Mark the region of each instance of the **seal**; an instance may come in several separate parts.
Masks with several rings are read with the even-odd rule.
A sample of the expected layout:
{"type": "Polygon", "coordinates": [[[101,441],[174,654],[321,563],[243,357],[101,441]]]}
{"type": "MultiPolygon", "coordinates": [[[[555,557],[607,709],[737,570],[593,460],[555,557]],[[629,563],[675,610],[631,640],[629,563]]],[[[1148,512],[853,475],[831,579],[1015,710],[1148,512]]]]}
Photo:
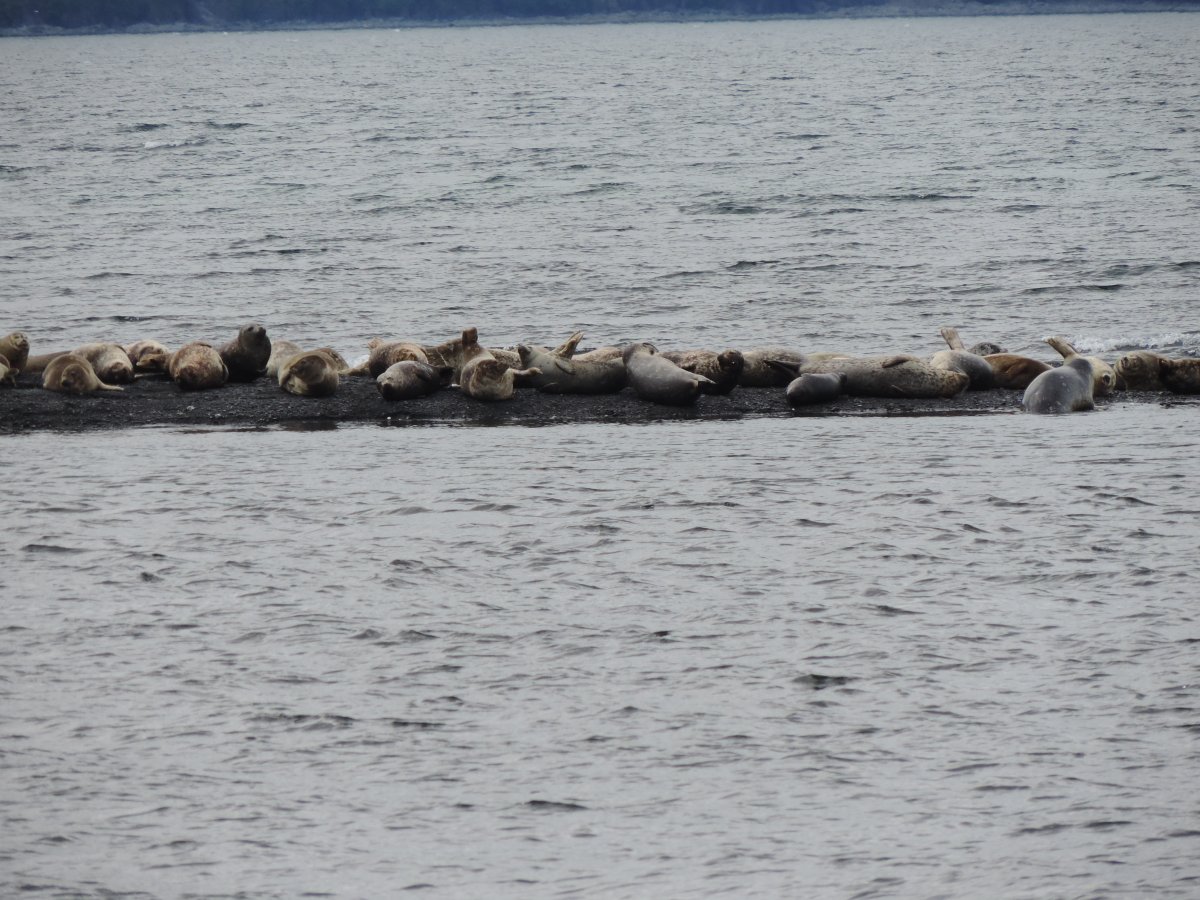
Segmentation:
{"type": "Polygon", "coordinates": [[[519,370],[514,369],[506,363],[494,357],[485,349],[482,354],[473,355],[464,365],[459,380],[459,386],[466,395],[478,400],[493,402],[511,399],[515,391],[516,379],[541,375],[541,370],[535,367],[519,370]]]}
{"type": "MultiPolygon", "coordinates": [[[[1111,366],[1099,357],[1091,356],[1087,358],[1092,365],[1094,396],[1105,396],[1112,392],[1116,383],[1116,375],[1111,366]]],[[[1079,355],[1075,348],[1060,336],[1046,337],[1045,342],[1055,349],[1067,362],[1079,355]]]]}
{"type": "Polygon", "coordinates": [[[277,381],[279,370],[288,359],[303,352],[303,348],[291,341],[284,339],[272,340],[272,349],[265,368],[265,376],[277,381]]]}
{"type": "Polygon", "coordinates": [[[1094,409],[1094,386],[1097,382],[1104,383],[1111,390],[1113,378],[1111,371],[1102,371],[1098,374],[1091,358],[1074,355],[1066,360],[1061,367],[1044,372],[1035,378],[1023,395],[1022,404],[1028,412],[1040,414],[1058,414],[1094,409]]]}
{"type": "Polygon", "coordinates": [[[1200,394],[1200,359],[1189,358],[1177,359],[1148,351],[1136,351],[1123,355],[1114,366],[1118,388],[1133,391],[1160,391],[1167,390],[1179,394],[1200,394]]]}
{"type": "Polygon", "coordinates": [[[997,388],[1012,390],[1025,390],[1034,379],[1043,372],[1050,370],[1051,366],[1042,361],[1015,354],[997,353],[987,355],[983,357],[992,369],[994,382],[997,388]]]}
{"type": "Polygon", "coordinates": [[[949,327],[942,327],[940,333],[950,349],[937,352],[930,357],[929,362],[932,367],[961,373],[969,376],[968,390],[987,390],[994,387],[994,373],[991,366],[984,357],[966,350],[964,345],[956,329],[949,327]]]}
{"type": "Polygon", "coordinates": [[[264,374],[271,354],[271,342],[264,327],[258,324],[248,324],[240,329],[236,338],[217,349],[228,370],[227,380],[231,382],[250,382],[264,374]]]}
{"type": "Polygon", "coordinates": [[[114,343],[95,342],[83,345],[70,352],[74,354],[86,358],[91,364],[96,375],[106,384],[126,384],[134,382],[134,368],[132,362],[121,346],[114,343]]]}
{"type": "Polygon", "coordinates": [[[278,370],[277,381],[284,391],[298,396],[313,397],[325,397],[334,394],[338,389],[340,382],[339,370],[342,366],[325,350],[312,350],[293,355],[286,360],[278,370]]]}
{"type": "Polygon", "coordinates": [[[955,396],[967,388],[969,377],[960,372],[935,368],[915,357],[903,355],[863,357],[828,356],[815,353],[798,367],[797,374],[846,374],[844,389],[847,395],[886,398],[946,398],[955,396]]]}
{"type": "Polygon", "coordinates": [[[773,365],[792,377],[786,389],[786,398],[791,406],[796,407],[831,402],[844,394],[848,377],[846,372],[797,374],[799,365],[778,361],[770,361],[773,365]]]}
{"type": "Polygon", "coordinates": [[[711,380],[702,375],[686,371],[658,353],[657,348],[646,342],[635,342],[624,348],[622,356],[626,370],[629,384],[640,399],[660,404],[681,406],[694,404],[701,391],[702,385],[712,385],[711,380]]]}
{"type": "Polygon", "coordinates": [[[538,374],[528,377],[527,383],[543,392],[562,394],[583,394],[592,395],[614,393],[623,389],[627,382],[625,367],[621,358],[593,359],[565,356],[563,346],[553,351],[534,345],[520,344],[517,348],[520,366],[527,370],[537,369],[538,374]]]}
{"type": "Polygon", "coordinates": [[[58,356],[47,365],[43,372],[43,387],[47,390],[70,394],[81,395],[101,390],[106,391],[122,391],[122,387],[106,384],[100,379],[89,361],[86,357],[73,353],[65,353],[58,356]]]}
{"type": "Polygon", "coordinates": [[[19,331],[14,331],[0,339],[0,356],[5,357],[8,367],[14,375],[23,371],[29,356],[30,343],[26,334],[19,331]]]}
{"type": "Polygon", "coordinates": [[[462,371],[467,361],[474,356],[482,354],[490,354],[488,350],[478,344],[478,331],[474,326],[462,330],[460,337],[449,340],[438,345],[423,345],[422,349],[426,355],[426,361],[435,368],[450,367],[453,371],[452,382],[460,383],[462,371]]]}
{"type": "Polygon", "coordinates": [[[167,373],[182,390],[202,390],[220,387],[226,382],[228,370],[218,351],[207,342],[194,341],[185,344],[169,356],[167,364],[167,373]]]}
{"type": "Polygon", "coordinates": [[[167,359],[171,352],[160,342],[150,339],[144,339],[124,346],[123,349],[133,365],[135,373],[165,372],[167,359]]]}
{"type": "Polygon", "coordinates": [[[979,356],[985,356],[996,354],[1003,354],[1008,352],[1004,348],[997,344],[992,342],[980,342],[969,348],[969,352],[979,356]]]}
{"type": "Polygon", "coordinates": [[[666,351],[659,354],[664,358],[670,360],[686,371],[701,375],[709,379],[713,384],[700,387],[703,394],[726,395],[736,387],[744,370],[745,362],[742,353],[736,350],[728,349],[719,353],[705,350],[666,351]]]}
{"type": "Polygon", "coordinates": [[[780,347],[761,347],[742,352],[743,360],[743,368],[738,380],[739,387],[764,387],[785,386],[797,377],[770,364],[772,362],[781,362],[801,365],[805,359],[804,355],[791,349],[780,347]]]}
{"type": "Polygon", "coordinates": [[[377,377],[376,386],[383,399],[393,401],[419,398],[432,393],[448,383],[453,374],[453,370],[446,366],[440,370],[434,368],[427,363],[413,360],[402,360],[392,365],[377,377]]]}
{"type": "Polygon", "coordinates": [[[353,368],[350,374],[369,376],[375,379],[391,366],[400,361],[416,361],[428,364],[429,358],[422,345],[408,341],[385,341],[374,337],[367,344],[369,356],[365,365],[353,368]]]}
{"type": "Polygon", "coordinates": [[[0,386],[8,385],[9,386],[15,386],[18,371],[10,366],[7,357],[0,353],[0,386]]]}

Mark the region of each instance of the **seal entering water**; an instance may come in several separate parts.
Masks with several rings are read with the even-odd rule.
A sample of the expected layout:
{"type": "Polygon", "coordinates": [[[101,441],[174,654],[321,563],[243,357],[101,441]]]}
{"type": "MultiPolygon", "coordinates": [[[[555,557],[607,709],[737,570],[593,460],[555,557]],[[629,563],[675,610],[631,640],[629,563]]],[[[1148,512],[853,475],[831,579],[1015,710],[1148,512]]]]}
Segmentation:
{"type": "Polygon", "coordinates": [[[1061,367],[1044,372],[1031,383],[1023,395],[1022,404],[1028,412],[1043,414],[1057,414],[1094,409],[1093,386],[1098,381],[1111,391],[1114,376],[1111,371],[1102,371],[1098,373],[1091,359],[1075,355],[1068,359],[1061,367]]]}

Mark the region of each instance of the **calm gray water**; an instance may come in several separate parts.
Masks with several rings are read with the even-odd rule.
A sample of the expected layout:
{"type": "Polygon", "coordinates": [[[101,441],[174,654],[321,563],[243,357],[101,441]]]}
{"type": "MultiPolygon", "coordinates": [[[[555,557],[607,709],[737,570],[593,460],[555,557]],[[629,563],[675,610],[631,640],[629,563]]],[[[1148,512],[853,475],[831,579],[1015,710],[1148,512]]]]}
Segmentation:
{"type": "MultiPolygon", "coordinates": [[[[439,897],[1197,897],[1200,893],[1200,629],[1196,617],[1200,500],[1195,409],[1123,401],[1086,416],[770,420],[520,428],[154,429],[2,438],[8,514],[0,542],[6,612],[0,659],[0,894],[57,897],[388,897],[406,890],[439,897]]],[[[470,323],[496,343],[586,331],[596,343],[646,337],[665,345],[935,351],[940,324],[1049,358],[1038,340],[1055,332],[1108,357],[1133,346],[1200,353],[1200,17],[1166,15],[334,32],[17,40],[0,42],[0,332],[20,326],[47,349],[95,338],[223,338],[245,320],[355,354],[374,333],[437,340],[470,323]]]]}

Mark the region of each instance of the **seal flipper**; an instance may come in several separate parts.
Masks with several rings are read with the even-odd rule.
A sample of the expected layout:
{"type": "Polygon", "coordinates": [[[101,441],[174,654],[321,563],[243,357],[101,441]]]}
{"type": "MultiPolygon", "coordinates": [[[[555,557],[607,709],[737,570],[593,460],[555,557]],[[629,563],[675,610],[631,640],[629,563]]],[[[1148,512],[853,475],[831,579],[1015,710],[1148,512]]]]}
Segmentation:
{"type": "Polygon", "coordinates": [[[765,363],[775,369],[793,378],[798,377],[801,366],[799,363],[792,363],[774,359],[763,359],[765,363]]]}
{"type": "Polygon", "coordinates": [[[956,329],[952,327],[946,326],[940,329],[940,334],[952,350],[966,350],[965,346],[956,329]]]}

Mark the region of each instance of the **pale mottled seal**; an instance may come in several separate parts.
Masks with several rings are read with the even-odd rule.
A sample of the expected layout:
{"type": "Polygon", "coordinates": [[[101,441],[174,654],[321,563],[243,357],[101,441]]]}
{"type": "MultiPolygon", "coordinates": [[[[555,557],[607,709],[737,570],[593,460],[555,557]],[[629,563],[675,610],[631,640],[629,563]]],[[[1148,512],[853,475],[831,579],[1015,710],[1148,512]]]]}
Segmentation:
{"type": "Polygon", "coordinates": [[[713,383],[706,377],[684,370],[674,363],[660,355],[654,345],[644,342],[629,344],[624,350],[622,358],[627,372],[628,382],[640,399],[667,405],[692,405],[701,392],[701,386],[713,383]]]}
{"type": "Polygon", "coordinates": [[[814,358],[821,355],[814,355],[801,364],[798,370],[799,374],[818,373],[846,373],[845,390],[848,395],[887,398],[943,398],[955,396],[966,388],[969,378],[962,373],[933,367],[914,357],[903,355],[868,357],[848,357],[814,358]]]}
{"type": "Polygon", "coordinates": [[[134,382],[134,370],[133,363],[120,345],[104,342],[96,342],[83,345],[70,352],[75,355],[84,357],[90,362],[95,373],[106,384],[125,384],[134,382]]]}
{"type": "Polygon", "coordinates": [[[454,372],[448,367],[438,370],[426,363],[413,360],[402,360],[392,365],[377,377],[376,383],[379,394],[386,400],[396,400],[413,399],[428,395],[448,383],[454,372]]]}
{"type": "MultiPolygon", "coordinates": [[[[1098,396],[1104,396],[1112,392],[1116,383],[1116,376],[1114,371],[1108,363],[1096,356],[1086,357],[1092,365],[1093,381],[1093,395],[1098,396]]],[[[1046,343],[1055,349],[1067,361],[1079,356],[1075,348],[1062,337],[1054,336],[1045,339],[1046,343]]]]}
{"type": "Polygon", "coordinates": [[[264,327],[258,324],[250,324],[242,327],[236,338],[221,346],[218,351],[227,368],[228,373],[227,380],[231,382],[247,382],[252,381],[263,375],[271,355],[271,342],[264,327]]]}
{"type": "Polygon", "coordinates": [[[676,364],[686,371],[701,375],[709,379],[713,384],[701,386],[702,393],[717,395],[726,395],[738,384],[745,367],[743,354],[736,350],[726,350],[719,353],[707,350],[686,350],[684,351],[664,351],[660,355],[676,364]]]}
{"type": "Polygon", "coordinates": [[[291,341],[284,339],[272,340],[272,349],[265,368],[265,376],[277,381],[279,372],[285,362],[292,357],[304,352],[302,347],[291,341]]]}
{"type": "Polygon", "coordinates": [[[1012,390],[1025,390],[1037,376],[1051,368],[1050,364],[1028,357],[1007,353],[988,354],[984,358],[992,369],[995,387],[1012,390]]]}
{"type": "Polygon", "coordinates": [[[206,342],[194,341],[185,344],[168,357],[167,374],[184,390],[202,390],[220,387],[226,382],[228,370],[218,351],[206,342]]]}
{"type": "Polygon", "coordinates": [[[1022,404],[1028,412],[1043,414],[1057,414],[1094,409],[1093,390],[1095,383],[1103,383],[1111,390],[1113,378],[1111,371],[1098,373],[1091,359],[1076,355],[1067,359],[1061,367],[1044,372],[1036,377],[1023,394],[1022,404]]]}
{"type": "Polygon", "coordinates": [[[1175,393],[1184,394],[1200,393],[1200,359],[1174,359],[1148,351],[1136,351],[1123,355],[1114,366],[1118,388],[1133,391],[1156,391],[1169,390],[1175,393]]]}
{"type": "Polygon", "coordinates": [[[26,334],[19,331],[14,331],[0,339],[0,356],[5,356],[9,368],[15,373],[19,373],[23,371],[29,356],[30,343],[26,334]]]}
{"type": "Polygon", "coordinates": [[[369,356],[366,364],[354,368],[350,374],[359,375],[367,375],[376,378],[392,365],[401,361],[416,361],[428,364],[429,358],[421,344],[408,341],[386,341],[376,338],[368,341],[369,356]]]}
{"type": "Polygon", "coordinates": [[[165,372],[170,351],[158,341],[150,339],[144,339],[124,346],[123,349],[133,365],[135,372],[165,372]]]}
{"type": "Polygon", "coordinates": [[[300,396],[313,397],[323,397],[333,395],[337,390],[340,383],[339,371],[341,367],[331,354],[325,350],[313,350],[290,356],[278,370],[277,380],[281,388],[286,392],[300,396]]]}
{"type": "Polygon", "coordinates": [[[601,394],[614,393],[623,389],[627,380],[624,364],[620,357],[596,360],[563,356],[563,348],[552,351],[542,347],[521,344],[517,349],[521,366],[527,369],[536,369],[539,374],[528,377],[527,383],[543,392],[565,394],[601,394]]]}
{"type": "Polygon", "coordinates": [[[569,356],[576,361],[601,362],[621,358],[623,353],[623,348],[616,346],[604,346],[581,353],[572,352],[569,356]]]}
{"type": "Polygon", "coordinates": [[[459,380],[459,386],[465,394],[477,400],[490,401],[508,400],[513,396],[517,378],[536,376],[542,374],[537,367],[517,370],[485,351],[486,355],[481,354],[470,357],[464,365],[459,380]]]}
{"type": "Polygon", "coordinates": [[[81,395],[100,390],[121,392],[122,388],[104,383],[97,375],[90,362],[86,357],[72,353],[60,354],[48,364],[43,372],[43,387],[48,390],[65,393],[81,395]]]}
{"type": "Polygon", "coordinates": [[[969,377],[968,390],[988,390],[995,386],[993,369],[983,356],[967,351],[955,328],[943,327],[939,332],[951,349],[937,352],[930,357],[929,364],[934,367],[959,372],[969,377]]]}
{"type": "Polygon", "coordinates": [[[1004,348],[997,344],[992,342],[980,342],[969,348],[969,352],[981,356],[986,356],[996,354],[1003,354],[1008,352],[1004,348]]]}

